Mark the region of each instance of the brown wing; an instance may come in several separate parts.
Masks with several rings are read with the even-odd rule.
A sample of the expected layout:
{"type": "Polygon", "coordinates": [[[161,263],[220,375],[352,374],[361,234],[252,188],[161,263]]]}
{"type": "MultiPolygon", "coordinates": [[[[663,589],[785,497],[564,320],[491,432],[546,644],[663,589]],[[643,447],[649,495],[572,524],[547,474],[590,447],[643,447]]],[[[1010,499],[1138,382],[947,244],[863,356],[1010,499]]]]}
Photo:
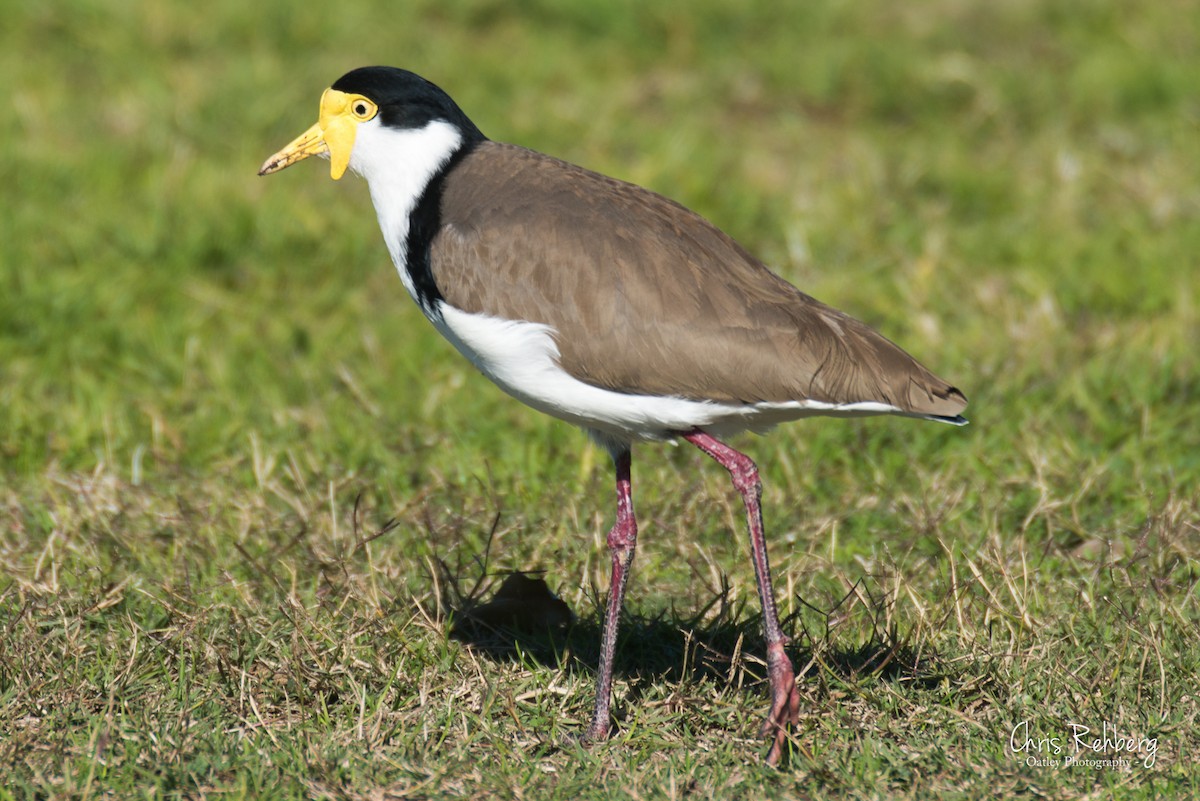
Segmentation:
{"type": "Polygon", "coordinates": [[[813,399],[830,403],[883,402],[913,413],[954,417],[967,405],[961,393],[928,371],[900,348],[856,320],[809,297],[774,274],[722,232],[692,212],[660,195],[521,148],[487,141],[461,162],[445,180],[442,228],[433,245],[431,269],[446,302],[465,311],[546,324],[556,330],[562,368],[580,380],[616,391],[740,403],[813,399]]]}

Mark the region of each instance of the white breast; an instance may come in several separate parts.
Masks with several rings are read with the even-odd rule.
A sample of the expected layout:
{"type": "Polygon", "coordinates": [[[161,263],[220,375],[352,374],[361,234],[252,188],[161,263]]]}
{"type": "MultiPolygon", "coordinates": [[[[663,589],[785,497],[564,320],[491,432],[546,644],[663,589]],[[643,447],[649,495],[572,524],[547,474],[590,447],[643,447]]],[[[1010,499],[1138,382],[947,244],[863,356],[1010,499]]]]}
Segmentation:
{"type": "Polygon", "coordinates": [[[367,180],[381,230],[393,261],[408,292],[416,300],[417,295],[407,268],[406,242],[408,234],[410,216],[430,180],[462,144],[462,138],[458,130],[448,122],[435,121],[422,128],[402,130],[384,127],[377,118],[358,126],[349,167],[367,180]]]}

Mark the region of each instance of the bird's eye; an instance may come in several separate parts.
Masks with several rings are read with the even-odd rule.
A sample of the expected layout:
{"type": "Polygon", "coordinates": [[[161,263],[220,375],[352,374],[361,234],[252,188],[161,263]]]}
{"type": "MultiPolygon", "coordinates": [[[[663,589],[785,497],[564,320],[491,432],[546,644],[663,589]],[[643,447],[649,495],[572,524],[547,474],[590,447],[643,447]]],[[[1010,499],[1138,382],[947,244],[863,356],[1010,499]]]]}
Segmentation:
{"type": "Polygon", "coordinates": [[[356,104],[354,108],[355,113],[359,116],[365,115],[367,111],[367,108],[365,104],[360,102],[361,103],[356,104]]]}
{"type": "Polygon", "coordinates": [[[371,119],[376,114],[376,108],[374,104],[364,98],[360,98],[353,101],[351,105],[351,110],[353,114],[358,120],[363,121],[371,119]]]}

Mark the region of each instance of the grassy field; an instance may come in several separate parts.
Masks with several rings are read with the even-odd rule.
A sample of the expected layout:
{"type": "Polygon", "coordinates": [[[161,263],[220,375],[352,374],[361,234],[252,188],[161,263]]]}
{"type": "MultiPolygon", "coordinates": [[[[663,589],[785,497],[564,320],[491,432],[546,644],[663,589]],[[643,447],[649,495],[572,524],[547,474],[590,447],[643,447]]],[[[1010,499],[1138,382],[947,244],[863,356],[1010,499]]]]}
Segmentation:
{"type": "Polygon", "coordinates": [[[82,0],[5,3],[0,55],[7,110],[0,125],[0,644],[0,798],[169,797],[277,798],[1162,798],[1200,795],[1200,501],[1200,10],[1195,2],[808,2],[784,13],[779,3],[440,0],[335,4],[82,0]],[[492,138],[517,142],[656,189],[702,212],[805,290],[875,325],[967,393],[972,425],[962,430],[904,420],[813,420],[738,441],[761,464],[773,568],[806,699],[790,757],[780,771],[764,767],[755,733],[766,703],[758,609],[740,508],[723,472],[691,447],[636,449],[633,480],[643,530],[617,662],[618,737],[590,750],[569,743],[589,715],[613,501],[608,460],[576,430],[528,411],[477,376],[419,315],[389,264],[364,185],[308,163],[265,181],[254,176],[262,160],[313,122],[321,90],[347,69],[372,62],[406,66],[442,84],[492,138]],[[539,571],[578,619],[553,637],[457,631],[453,615],[515,570],[539,571]],[[1071,724],[1139,743],[1137,753],[1076,751],[1071,724]],[[1064,764],[1070,756],[1127,760],[1125,765],[1064,764]]]}

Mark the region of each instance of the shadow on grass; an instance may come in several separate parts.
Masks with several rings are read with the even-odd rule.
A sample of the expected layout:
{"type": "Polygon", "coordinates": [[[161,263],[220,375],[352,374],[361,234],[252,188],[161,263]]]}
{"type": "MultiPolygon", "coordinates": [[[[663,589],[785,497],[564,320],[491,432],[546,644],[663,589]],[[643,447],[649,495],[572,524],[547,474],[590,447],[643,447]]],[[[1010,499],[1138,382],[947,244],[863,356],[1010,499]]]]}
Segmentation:
{"type": "MultiPolygon", "coordinates": [[[[481,578],[465,593],[461,582],[440,563],[441,614],[451,620],[450,637],[495,661],[533,663],[574,673],[594,673],[599,657],[604,607],[603,598],[593,603],[593,612],[581,620],[574,620],[563,602],[552,595],[542,581],[531,574],[514,573],[503,579],[489,601],[480,600],[498,582],[481,578]],[[505,597],[506,588],[518,582],[527,592],[520,600],[505,597]],[[562,614],[546,612],[561,607],[562,614]],[[508,614],[496,616],[497,607],[508,614]]],[[[761,614],[730,601],[728,587],[723,587],[695,612],[681,612],[673,607],[650,617],[627,610],[621,620],[614,672],[624,679],[752,684],[765,682],[765,643],[761,634],[761,614]]],[[[855,603],[850,592],[830,610],[821,610],[798,598],[799,605],[824,621],[822,630],[814,632],[803,627],[797,613],[781,621],[793,642],[787,647],[800,679],[817,680],[821,690],[832,684],[852,684],[872,678],[925,688],[935,686],[950,674],[931,649],[904,641],[896,632],[876,625],[883,610],[866,608],[872,620],[865,640],[852,645],[840,644],[832,633],[834,617],[844,616],[844,605],[855,603]]]]}

